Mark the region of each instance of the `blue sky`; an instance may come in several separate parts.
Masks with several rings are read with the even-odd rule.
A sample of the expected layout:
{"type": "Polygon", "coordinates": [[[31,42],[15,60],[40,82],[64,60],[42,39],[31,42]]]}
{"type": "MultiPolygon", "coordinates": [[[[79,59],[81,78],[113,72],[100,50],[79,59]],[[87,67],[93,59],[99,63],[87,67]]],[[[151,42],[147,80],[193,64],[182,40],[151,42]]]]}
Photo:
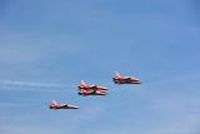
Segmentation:
{"type": "Polygon", "coordinates": [[[132,133],[143,134],[199,134],[200,114],[200,86],[199,82],[200,76],[200,65],[199,61],[200,53],[200,29],[199,2],[196,0],[170,0],[166,1],[154,0],[122,0],[88,0],[82,1],[78,0],[70,1],[61,0],[57,1],[51,0],[0,0],[0,112],[0,134],[42,134],[46,133],[51,134],[62,134],[66,133],[75,134],[128,134],[132,133]],[[84,97],[78,96],[76,87],[81,79],[91,83],[104,85],[109,87],[109,94],[105,97],[84,97]],[[140,78],[145,82],[141,85],[128,85],[118,86],[113,84],[112,77],[115,71],[119,71],[125,75],[133,75],[140,78]],[[48,109],[48,103],[53,99],[63,103],[70,103],[80,105],[80,109],[72,111],[52,111],[48,109]]]}

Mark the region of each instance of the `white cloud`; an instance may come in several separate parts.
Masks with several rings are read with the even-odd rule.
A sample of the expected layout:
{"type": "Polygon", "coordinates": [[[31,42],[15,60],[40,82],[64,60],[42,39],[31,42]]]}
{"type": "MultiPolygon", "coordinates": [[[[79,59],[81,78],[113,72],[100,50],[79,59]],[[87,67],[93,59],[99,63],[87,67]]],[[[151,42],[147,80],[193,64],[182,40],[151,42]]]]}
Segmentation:
{"type": "Polygon", "coordinates": [[[57,128],[53,128],[49,129],[51,128],[41,127],[43,126],[39,127],[24,127],[26,126],[22,127],[12,126],[8,126],[2,125],[0,128],[0,132],[3,134],[28,134],[26,133],[31,134],[48,134],[46,133],[50,134],[54,134],[61,133],[64,131],[61,129],[57,128]]]}
{"type": "Polygon", "coordinates": [[[61,87],[59,88],[68,87],[73,87],[73,85],[56,84],[54,83],[43,83],[35,82],[21,81],[6,80],[0,80],[0,84],[6,86],[20,86],[24,87],[22,86],[27,87],[37,87],[50,88],[54,88],[54,87],[58,88],[61,87]]]}

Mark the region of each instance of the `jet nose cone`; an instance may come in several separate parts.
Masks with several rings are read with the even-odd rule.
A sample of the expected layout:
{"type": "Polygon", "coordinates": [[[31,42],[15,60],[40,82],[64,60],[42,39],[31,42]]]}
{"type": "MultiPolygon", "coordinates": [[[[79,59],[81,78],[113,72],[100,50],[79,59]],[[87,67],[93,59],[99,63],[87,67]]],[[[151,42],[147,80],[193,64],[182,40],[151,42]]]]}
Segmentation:
{"type": "Polygon", "coordinates": [[[139,79],[138,84],[142,84],[144,82],[140,80],[139,79]]]}
{"type": "Polygon", "coordinates": [[[76,106],[75,109],[79,109],[80,107],[81,106],[76,106]]]}

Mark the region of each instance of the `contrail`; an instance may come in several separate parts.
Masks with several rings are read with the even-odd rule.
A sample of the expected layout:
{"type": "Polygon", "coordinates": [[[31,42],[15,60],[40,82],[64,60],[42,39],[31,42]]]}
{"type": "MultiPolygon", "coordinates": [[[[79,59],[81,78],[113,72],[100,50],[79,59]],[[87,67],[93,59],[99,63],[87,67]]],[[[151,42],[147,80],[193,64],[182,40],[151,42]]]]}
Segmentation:
{"type": "Polygon", "coordinates": [[[63,84],[47,83],[41,83],[35,82],[21,81],[5,80],[0,80],[0,85],[5,86],[12,86],[27,87],[33,87],[48,88],[64,88],[75,87],[75,85],[67,85],[63,84]]]}

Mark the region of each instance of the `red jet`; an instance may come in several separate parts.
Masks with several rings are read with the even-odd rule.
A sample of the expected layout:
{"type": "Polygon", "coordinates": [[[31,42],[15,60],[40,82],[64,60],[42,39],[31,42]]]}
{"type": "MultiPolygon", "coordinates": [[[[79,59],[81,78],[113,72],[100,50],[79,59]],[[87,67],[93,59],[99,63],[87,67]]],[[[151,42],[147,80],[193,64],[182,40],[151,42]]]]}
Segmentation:
{"type": "Polygon", "coordinates": [[[81,95],[87,96],[88,95],[100,95],[104,96],[108,93],[107,89],[108,90],[106,87],[97,85],[92,85],[86,84],[82,79],[78,88],[80,89],[78,90],[80,90],[78,94],[81,95]]]}
{"type": "Polygon", "coordinates": [[[113,78],[114,83],[117,84],[140,84],[143,82],[139,79],[134,77],[126,77],[128,76],[124,77],[126,76],[121,76],[119,72],[116,72],[114,77],[113,78]]]}
{"type": "Polygon", "coordinates": [[[51,105],[50,103],[49,108],[54,110],[63,109],[78,109],[79,107],[79,106],[68,104],[59,104],[54,100],[52,100],[51,105]]]}
{"type": "Polygon", "coordinates": [[[95,85],[91,85],[87,84],[82,80],[81,79],[79,89],[92,89],[103,90],[107,90],[109,89],[103,86],[95,85]]]}
{"type": "Polygon", "coordinates": [[[92,95],[104,96],[108,94],[109,93],[105,90],[101,90],[91,89],[80,89],[79,93],[77,94],[85,96],[92,95]]]}

